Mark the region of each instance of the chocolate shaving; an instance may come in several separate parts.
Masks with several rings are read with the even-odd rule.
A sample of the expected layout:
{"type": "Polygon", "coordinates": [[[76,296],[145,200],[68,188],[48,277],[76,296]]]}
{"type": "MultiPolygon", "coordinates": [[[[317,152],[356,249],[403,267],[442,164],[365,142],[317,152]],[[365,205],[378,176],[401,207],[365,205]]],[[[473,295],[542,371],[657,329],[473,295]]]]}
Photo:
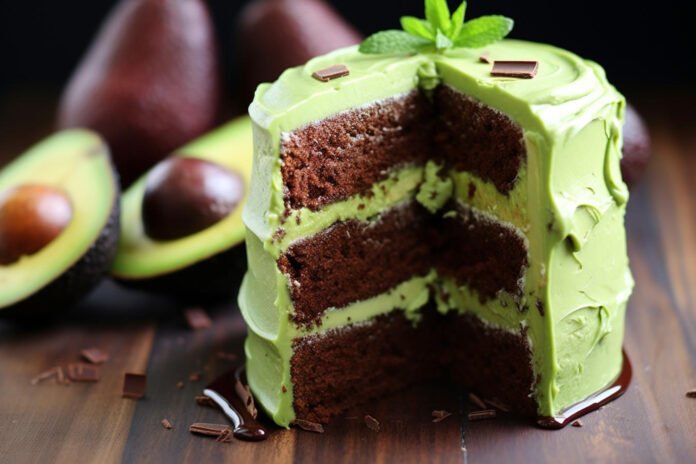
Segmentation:
{"type": "Polygon", "coordinates": [[[122,396],[126,398],[136,399],[140,399],[145,396],[146,384],[146,376],[143,374],[129,373],[125,373],[124,378],[123,391],[122,396]]]}
{"type": "Polygon", "coordinates": [[[196,382],[201,380],[201,376],[200,372],[194,372],[189,375],[189,380],[196,382]]]}
{"type": "Polygon", "coordinates": [[[371,430],[375,432],[379,432],[380,430],[380,422],[375,418],[370,415],[365,415],[364,417],[364,421],[367,427],[371,430]]]}
{"type": "Polygon", "coordinates": [[[204,310],[200,307],[191,307],[184,310],[184,315],[188,325],[193,330],[202,330],[210,328],[212,325],[212,321],[204,310]]]}
{"type": "Polygon", "coordinates": [[[236,361],[238,358],[237,354],[221,351],[217,353],[217,358],[221,360],[232,361],[236,361]]]}
{"type": "Polygon", "coordinates": [[[109,354],[95,347],[82,349],[81,352],[81,356],[87,361],[93,364],[101,364],[109,360],[110,357],[109,354]]]}
{"type": "Polygon", "coordinates": [[[37,384],[50,379],[56,377],[59,367],[54,367],[41,373],[35,377],[30,380],[31,385],[37,385],[37,384]]]}
{"type": "Polygon", "coordinates": [[[507,61],[495,60],[490,75],[497,77],[509,77],[530,79],[536,76],[539,65],[537,61],[507,61]]]}
{"type": "Polygon", "coordinates": [[[688,391],[687,391],[685,395],[686,397],[691,398],[696,398],[696,389],[692,389],[688,391]]]}
{"type": "Polygon", "coordinates": [[[66,376],[62,367],[58,366],[57,368],[56,366],[56,379],[58,384],[63,385],[69,385],[70,383],[70,379],[66,377],[66,376]]]}
{"type": "Polygon", "coordinates": [[[173,426],[169,420],[165,418],[161,420],[161,424],[165,429],[169,430],[173,428],[173,426]]]}
{"type": "Polygon", "coordinates": [[[235,391],[238,396],[244,405],[251,416],[256,420],[258,413],[257,409],[255,406],[254,399],[249,386],[242,383],[238,376],[235,379],[235,391]]]}
{"type": "Polygon", "coordinates": [[[228,429],[223,430],[220,434],[216,439],[216,442],[228,443],[232,442],[233,437],[233,433],[231,429],[227,428],[228,429]]]}
{"type": "Polygon", "coordinates": [[[583,427],[584,424],[579,420],[575,420],[571,425],[574,427],[583,427]]]}
{"type": "Polygon", "coordinates": [[[202,423],[194,423],[190,425],[189,430],[192,433],[208,436],[213,436],[219,439],[223,435],[231,433],[231,429],[228,425],[224,424],[202,423]]]}
{"type": "Polygon", "coordinates": [[[342,64],[338,64],[319,70],[315,71],[312,75],[313,78],[322,82],[327,82],[331,80],[347,76],[351,73],[350,72],[347,66],[342,64]]]}
{"type": "Polygon", "coordinates": [[[71,381],[82,382],[96,382],[100,380],[100,369],[96,366],[84,363],[72,363],[67,366],[68,377],[71,381]]]}
{"type": "Polygon", "coordinates": [[[196,401],[198,405],[203,406],[211,407],[215,407],[217,406],[215,402],[210,398],[207,396],[203,395],[199,395],[195,397],[195,401],[196,401]]]}
{"type": "Polygon", "coordinates": [[[477,421],[481,420],[492,419],[496,417],[496,410],[492,409],[487,409],[483,410],[470,412],[467,417],[469,421],[477,421]]]}
{"type": "Polygon", "coordinates": [[[483,63],[490,64],[492,63],[492,61],[490,57],[490,52],[488,51],[483,51],[479,57],[479,61],[483,63]]]}
{"type": "Polygon", "coordinates": [[[487,409],[488,407],[484,402],[484,401],[480,399],[477,395],[473,393],[469,393],[468,396],[469,401],[481,409],[487,409]]]}
{"type": "Polygon", "coordinates": [[[438,423],[442,421],[448,417],[452,415],[453,414],[449,412],[444,410],[433,410],[431,414],[433,418],[432,422],[434,423],[438,423]]]}
{"type": "Polygon", "coordinates": [[[300,419],[295,419],[290,424],[298,427],[303,430],[316,433],[324,433],[324,429],[322,424],[306,420],[300,419]]]}

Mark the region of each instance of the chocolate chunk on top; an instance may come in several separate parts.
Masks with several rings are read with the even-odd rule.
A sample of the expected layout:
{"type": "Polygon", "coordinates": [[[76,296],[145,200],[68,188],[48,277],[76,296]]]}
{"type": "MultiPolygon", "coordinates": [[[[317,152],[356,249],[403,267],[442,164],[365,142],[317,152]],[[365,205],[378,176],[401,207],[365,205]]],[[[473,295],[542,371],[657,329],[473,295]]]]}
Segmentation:
{"type": "Polygon", "coordinates": [[[326,68],[315,71],[312,75],[313,78],[322,82],[328,82],[328,81],[342,77],[348,76],[350,72],[347,66],[342,64],[337,64],[326,68]]]}
{"type": "Polygon", "coordinates": [[[530,79],[536,76],[539,65],[538,61],[530,61],[495,60],[493,63],[493,67],[491,71],[491,75],[497,77],[509,77],[530,79]]]}

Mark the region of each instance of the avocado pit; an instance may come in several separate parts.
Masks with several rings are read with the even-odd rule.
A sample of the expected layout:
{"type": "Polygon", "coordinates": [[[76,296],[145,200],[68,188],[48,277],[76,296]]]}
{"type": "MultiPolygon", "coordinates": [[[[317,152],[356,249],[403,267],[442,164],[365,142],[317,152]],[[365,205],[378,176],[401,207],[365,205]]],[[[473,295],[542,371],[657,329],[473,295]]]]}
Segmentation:
{"type": "Polygon", "coordinates": [[[47,186],[27,184],[14,187],[0,194],[0,265],[9,265],[15,263],[23,256],[35,254],[59,236],[72,220],[73,210],[71,203],[66,193],[59,189],[47,186]]]}
{"type": "Polygon", "coordinates": [[[170,240],[182,238],[203,230],[219,222],[233,212],[243,199],[245,187],[243,178],[238,174],[212,162],[198,158],[178,156],[167,159],[156,166],[147,176],[142,208],[142,217],[144,229],[147,236],[155,240],[170,240]]]}

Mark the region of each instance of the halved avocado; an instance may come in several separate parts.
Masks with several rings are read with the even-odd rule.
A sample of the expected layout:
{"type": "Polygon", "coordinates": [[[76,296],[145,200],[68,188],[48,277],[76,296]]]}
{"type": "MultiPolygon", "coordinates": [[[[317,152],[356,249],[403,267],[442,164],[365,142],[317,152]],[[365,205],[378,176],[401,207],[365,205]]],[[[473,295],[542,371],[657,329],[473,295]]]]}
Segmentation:
{"type": "Polygon", "coordinates": [[[40,313],[54,314],[72,304],[92,290],[109,271],[115,254],[118,241],[119,187],[106,144],[98,135],[90,131],[78,129],[58,132],[33,147],[0,171],[0,197],[25,188],[49,190],[66,199],[72,214],[60,233],[39,249],[0,265],[0,316],[26,319],[40,313]]]}
{"type": "Polygon", "coordinates": [[[245,231],[241,216],[250,180],[252,159],[252,134],[251,121],[247,116],[233,120],[176,151],[171,157],[199,158],[217,164],[238,176],[244,183],[244,191],[242,199],[230,213],[218,222],[204,229],[181,238],[169,239],[154,239],[146,234],[143,218],[143,205],[148,177],[157,166],[136,181],[122,196],[121,238],[112,270],[114,277],[128,285],[147,290],[195,299],[199,301],[224,297],[234,293],[246,268],[246,256],[243,244],[245,231]]]}

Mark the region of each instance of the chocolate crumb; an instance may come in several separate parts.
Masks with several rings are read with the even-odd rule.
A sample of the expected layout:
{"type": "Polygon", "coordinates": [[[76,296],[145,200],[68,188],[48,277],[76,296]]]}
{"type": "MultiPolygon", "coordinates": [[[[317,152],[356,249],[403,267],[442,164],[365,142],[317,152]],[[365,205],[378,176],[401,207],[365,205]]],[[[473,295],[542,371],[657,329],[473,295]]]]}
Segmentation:
{"type": "Polygon", "coordinates": [[[495,77],[509,77],[529,79],[535,77],[538,69],[538,61],[513,61],[497,60],[493,62],[493,66],[490,74],[495,77]]]}
{"type": "Polygon", "coordinates": [[[688,391],[687,391],[685,395],[686,397],[691,398],[696,398],[696,389],[692,389],[688,391]]]}
{"type": "Polygon", "coordinates": [[[364,421],[367,427],[371,430],[375,432],[379,432],[380,430],[380,422],[375,418],[370,415],[365,415],[364,417],[364,421]]]}
{"type": "Polygon", "coordinates": [[[189,375],[189,380],[196,382],[201,380],[201,376],[200,372],[194,372],[189,375]]]}
{"type": "Polygon", "coordinates": [[[438,423],[442,421],[448,417],[452,415],[453,414],[449,412],[444,410],[433,410],[431,414],[433,418],[432,421],[434,423],[438,423]]]}
{"type": "Polygon", "coordinates": [[[50,379],[56,377],[57,373],[58,367],[53,367],[41,373],[35,377],[30,380],[31,385],[37,385],[37,384],[50,379]]]}
{"type": "Polygon", "coordinates": [[[312,75],[313,78],[322,82],[328,82],[331,80],[347,76],[351,73],[350,72],[347,66],[342,64],[337,64],[315,71],[312,75]]]}
{"type": "Polygon", "coordinates": [[[217,358],[221,360],[230,361],[235,361],[239,358],[236,354],[222,351],[217,352],[217,358]]]}
{"type": "Polygon", "coordinates": [[[144,374],[130,373],[125,373],[124,378],[123,391],[122,396],[126,398],[136,399],[140,399],[145,396],[146,384],[146,377],[144,374]]]}
{"type": "Polygon", "coordinates": [[[109,354],[95,347],[81,349],[81,355],[84,359],[93,364],[101,364],[109,360],[110,357],[109,354]]]}
{"type": "Polygon", "coordinates": [[[67,373],[68,377],[71,381],[82,382],[96,382],[100,380],[100,371],[98,367],[90,364],[82,363],[72,363],[67,366],[67,373]]]}
{"type": "Polygon", "coordinates": [[[178,389],[182,389],[186,386],[185,385],[183,381],[179,381],[178,383],[177,381],[176,388],[178,389]]]}
{"type": "Polygon", "coordinates": [[[191,307],[184,310],[184,316],[189,326],[192,330],[202,330],[210,328],[212,325],[212,321],[202,307],[191,307]]]}
{"type": "Polygon", "coordinates": [[[571,425],[574,427],[583,427],[584,424],[579,420],[575,420],[571,425]]]}
{"type": "Polygon", "coordinates": [[[483,51],[479,57],[479,61],[483,63],[490,64],[492,63],[492,61],[490,57],[490,52],[488,51],[483,51]]]}
{"type": "Polygon", "coordinates": [[[469,401],[481,409],[487,409],[488,407],[484,402],[484,401],[480,399],[477,395],[473,393],[469,393],[468,397],[469,401]]]}
{"type": "Polygon", "coordinates": [[[195,402],[196,400],[197,404],[201,406],[214,407],[216,406],[216,404],[210,397],[203,395],[199,395],[195,397],[195,402]]]}
{"type": "Polygon", "coordinates": [[[282,393],[287,393],[287,387],[286,389],[285,385],[282,385],[281,387],[282,393]]]}
{"type": "Polygon", "coordinates": [[[306,420],[300,419],[296,419],[291,422],[291,425],[297,426],[299,428],[306,431],[317,433],[324,433],[324,429],[322,424],[306,420]]]}
{"type": "Polygon", "coordinates": [[[492,419],[496,417],[496,410],[492,409],[486,409],[478,411],[470,412],[467,417],[469,421],[477,421],[481,420],[492,419]]]}
{"type": "Polygon", "coordinates": [[[536,307],[540,315],[543,317],[545,316],[545,309],[543,301],[539,299],[537,299],[536,303],[536,307]]]}
{"type": "Polygon", "coordinates": [[[201,423],[194,423],[190,425],[189,430],[192,433],[208,436],[212,436],[218,439],[232,432],[229,426],[225,424],[201,423]]]}
{"type": "Polygon", "coordinates": [[[165,418],[166,419],[162,419],[161,422],[162,425],[165,429],[169,430],[173,428],[173,426],[169,420],[165,418]]]}

